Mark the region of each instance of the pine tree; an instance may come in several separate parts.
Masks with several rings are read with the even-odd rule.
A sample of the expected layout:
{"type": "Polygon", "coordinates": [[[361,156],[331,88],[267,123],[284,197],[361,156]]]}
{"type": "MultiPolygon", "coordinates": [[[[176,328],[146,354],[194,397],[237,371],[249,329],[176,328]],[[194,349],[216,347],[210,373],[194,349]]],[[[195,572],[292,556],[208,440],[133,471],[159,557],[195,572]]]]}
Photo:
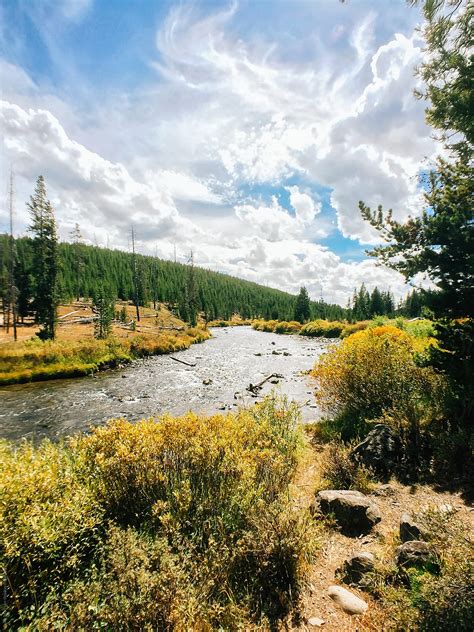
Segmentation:
{"type": "Polygon", "coordinates": [[[96,314],[97,318],[94,324],[94,336],[98,339],[105,339],[110,335],[111,331],[115,308],[115,301],[110,289],[104,287],[104,283],[99,283],[95,294],[93,298],[93,310],[96,314]]]}
{"type": "Polygon", "coordinates": [[[308,321],[310,317],[311,312],[310,301],[306,287],[302,286],[296,300],[294,312],[294,319],[300,323],[304,323],[308,321]]]}
{"type": "Polygon", "coordinates": [[[47,198],[45,183],[43,176],[38,176],[35,191],[27,205],[30,211],[32,222],[29,230],[33,233],[33,300],[32,304],[36,322],[42,326],[38,336],[43,339],[54,339],[57,319],[58,287],[58,268],[59,264],[58,249],[58,242],[54,212],[50,202],[47,198]]]}
{"type": "Polygon", "coordinates": [[[377,287],[375,287],[370,297],[370,308],[369,306],[370,317],[373,317],[377,315],[382,315],[386,313],[382,294],[377,287]]]}

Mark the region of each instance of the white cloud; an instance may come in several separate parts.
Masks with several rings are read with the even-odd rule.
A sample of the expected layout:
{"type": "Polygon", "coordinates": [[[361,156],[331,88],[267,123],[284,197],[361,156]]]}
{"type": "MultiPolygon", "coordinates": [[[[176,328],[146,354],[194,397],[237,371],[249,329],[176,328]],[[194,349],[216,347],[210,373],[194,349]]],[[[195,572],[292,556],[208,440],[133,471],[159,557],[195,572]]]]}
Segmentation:
{"type": "MultiPolygon", "coordinates": [[[[398,294],[404,292],[402,277],[370,262],[344,263],[337,255],[314,242],[330,234],[335,225],[321,209],[321,202],[311,191],[321,185],[331,190],[331,201],[341,233],[355,240],[374,242],[374,233],[361,219],[357,206],[359,198],[374,206],[380,203],[393,207],[398,218],[421,208],[416,176],[422,159],[436,150],[423,119],[423,104],[413,99],[413,67],[421,60],[421,43],[407,22],[398,34],[390,30],[394,9],[378,12],[372,3],[324,10],[338,15],[315,23],[314,33],[307,31],[303,55],[295,42],[288,50],[288,32],[240,34],[234,26],[241,9],[235,3],[204,16],[184,5],[174,6],[156,36],[157,56],[152,62],[159,75],[157,80],[119,98],[114,94],[85,110],[71,99],[59,98],[50,87],[37,85],[22,68],[4,62],[3,114],[4,136],[3,167],[13,161],[18,177],[18,202],[23,204],[39,172],[44,174],[64,232],[78,220],[88,237],[104,243],[108,235],[113,246],[126,246],[128,228],[134,222],[144,250],[172,257],[175,243],[181,256],[192,247],[200,264],[294,292],[304,283],[316,299],[323,287],[324,298],[344,303],[354,287],[365,281],[367,285],[391,286],[398,294]],[[265,187],[287,189],[291,210],[285,209],[280,198],[265,195],[265,187]],[[300,186],[288,186],[288,179],[296,174],[300,186]],[[287,38],[282,46],[277,37],[287,38]]],[[[57,7],[63,18],[78,22],[91,7],[86,0],[65,0],[57,7]]],[[[311,11],[310,3],[297,4],[294,11],[311,11]]],[[[52,33],[47,28],[42,35],[50,43],[52,33]]],[[[51,45],[57,64],[62,55],[51,45]]],[[[19,228],[28,221],[19,213],[19,228]]],[[[401,6],[400,16],[410,12],[401,6]]]]}

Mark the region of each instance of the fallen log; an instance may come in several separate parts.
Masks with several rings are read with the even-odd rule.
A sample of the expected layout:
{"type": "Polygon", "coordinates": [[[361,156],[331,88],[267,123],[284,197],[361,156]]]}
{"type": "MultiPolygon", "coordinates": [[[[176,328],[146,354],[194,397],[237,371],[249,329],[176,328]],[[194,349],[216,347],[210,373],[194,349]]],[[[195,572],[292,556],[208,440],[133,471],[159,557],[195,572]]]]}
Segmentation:
{"type": "Polygon", "coordinates": [[[281,379],[285,376],[277,373],[273,373],[266,377],[258,383],[254,385],[254,384],[250,383],[246,390],[250,392],[255,394],[262,389],[263,385],[269,380],[273,378],[277,378],[281,379]]]}
{"type": "Polygon", "coordinates": [[[170,356],[172,360],[176,361],[190,367],[195,367],[196,365],[196,363],[190,363],[172,356],[170,356]]]}
{"type": "Polygon", "coordinates": [[[83,309],[78,309],[58,317],[58,321],[59,321],[66,318],[71,315],[77,313],[81,311],[83,311],[83,309]]]}

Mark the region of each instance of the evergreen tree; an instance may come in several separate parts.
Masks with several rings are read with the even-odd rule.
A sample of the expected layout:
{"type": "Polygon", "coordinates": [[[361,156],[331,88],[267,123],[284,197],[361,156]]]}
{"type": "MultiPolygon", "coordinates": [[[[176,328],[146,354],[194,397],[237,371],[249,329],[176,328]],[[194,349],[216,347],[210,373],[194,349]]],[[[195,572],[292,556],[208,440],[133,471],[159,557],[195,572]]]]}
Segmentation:
{"type": "Polygon", "coordinates": [[[115,301],[110,289],[105,287],[103,283],[99,282],[97,289],[93,298],[93,310],[96,314],[97,319],[94,324],[94,336],[98,339],[105,339],[110,335],[112,327],[112,321],[114,317],[115,305],[115,301]]]}
{"type": "Polygon", "coordinates": [[[373,317],[377,315],[383,315],[387,313],[382,294],[376,286],[371,294],[370,299],[369,309],[370,317],[373,317]]]}
{"type": "Polygon", "coordinates": [[[311,312],[310,304],[310,300],[306,288],[302,286],[296,300],[294,314],[294,320],[295,320],[301,323],[305,323],[309,320],[311,312]]]}
{"type": "Polygon", "coordinates": [[[425,195],[426,207],[420,216],[401,223],[393,219],[392,210],[384,211],[380,205],[374,212],[361,201],[359,207],[364,218],[377,229],[387,244],[376,248],[369,254],[378,258],[386,265],[401,272],[408,280],[420,273],[426,274],[438,287],[438,294],[432,306],[436,314],[454,317],[474,316],[474,167],[472,162],[474,138],[474,118],[472,114],[473,92],[473,62],[472,50],[474,15],[472,3],[460,0],[450,3],[448,13],[443,11],[444,1],[426,0],[423,5],[425,18],[424,33],[429,53],[419,72],[425,83],[425,91],[419,94],[430,102],[427,112],[427,121],[440,131],[447,150],[451,152],[451,161],[439,157],[435,169],[428,175],[425,195]]]}
{"type": "Polygon", "coordinates": [[[353,302],[353,315],[356,321],[368,319],[370,316],[370,296],[363,282],[359,290],[359,291],[354,293],[353,302]]]}
{"type": "Polygon", "coordinates": [[[43,339],[54,339],[57,319],[58,287],[58,269],[59,265],[57,232],[53,209],[47,197],[45,184],[43,176],[38,176],[35,191],[27,205],[30,211],[32,221],[30,230],[34,236],[33,243],[33,265],[32,269],[33,283],[33,300],[32,304],[36,322],[42,326],[38,336],[43,339]]]}

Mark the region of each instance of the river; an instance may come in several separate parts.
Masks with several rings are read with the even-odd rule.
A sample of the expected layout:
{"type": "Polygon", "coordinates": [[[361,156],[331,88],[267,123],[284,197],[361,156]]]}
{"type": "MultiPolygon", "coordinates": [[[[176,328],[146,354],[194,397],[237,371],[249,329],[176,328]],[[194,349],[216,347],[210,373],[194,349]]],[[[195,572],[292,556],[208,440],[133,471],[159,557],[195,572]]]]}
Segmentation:
{"type": "Polygon", "coordinates": [[[214,328],[211,340],[172,355],[196,366],[185,366],[166,355],[137,360],[124,368],[112,370],[81,378],[56,380],[4,387],[0,388],[0,437],[17,440],[23,437],[38,439],[44,437],[55,439],[88,429],[93,425],[101,424],[114,417],[124,417],[130,420],[159,415],[166,412],[176,415],[192,410],[196,412],[211,413],[232,410],[258,401],[246,389],[250,383],[255,384],[271,373],[277,373],[283,376],[276,385],[267,381],[259,395],[264,395],[272,390],[300,403],[304,422],[319,419],[320,413],[315,403],[311,378],[300,374],[312,367],[317,357],[327,349],[329,342],[325,340],[258,332],[248,327],[214,328]]]}

